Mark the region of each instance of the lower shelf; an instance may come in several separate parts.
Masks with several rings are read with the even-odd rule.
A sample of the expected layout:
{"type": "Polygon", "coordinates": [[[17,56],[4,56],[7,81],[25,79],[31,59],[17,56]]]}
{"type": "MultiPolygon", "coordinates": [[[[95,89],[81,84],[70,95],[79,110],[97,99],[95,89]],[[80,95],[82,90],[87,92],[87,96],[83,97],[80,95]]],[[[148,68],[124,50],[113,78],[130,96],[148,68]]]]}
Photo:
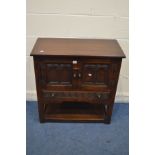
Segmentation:
{"type": "Polygon", "coordinates": [[[58,103],[46,104],[44,116],[45,121],[46,120],[53,121],[53,120],[64,121],[103,121],[105,116],[105,110],[103,105],[99,104],[82,103],[72,102],[65,102],[61,103],[58,103]]]}
{"type": "Polygon", "coordinates": [[[70,121],[96,121],[100,120],[100,121],[104,120],[104,117],[101,115],[95,115],[81,114],[53,114],[49,115],[45,115],[45,119],[48,120],[55,120],[64,121],[62,120],[67,121],[65,120],[70,121]]]}

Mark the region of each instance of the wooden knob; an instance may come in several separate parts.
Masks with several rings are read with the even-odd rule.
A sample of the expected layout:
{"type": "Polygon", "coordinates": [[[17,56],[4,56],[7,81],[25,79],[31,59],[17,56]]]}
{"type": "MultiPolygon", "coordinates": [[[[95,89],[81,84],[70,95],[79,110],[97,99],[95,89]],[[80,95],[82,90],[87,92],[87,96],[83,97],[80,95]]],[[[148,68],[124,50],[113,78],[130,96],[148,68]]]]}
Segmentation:
{"type": "Polygon", "coordinates": [[[51,93],[51,97],[54,97],[56,95],[53,93],[51,93]]]}
{"type": "Polygon", "coordinates": [[[73,77],[76,78],[76,73],[75,74],[74,72],[73,77]]]}
{"type": "Polygon", "coordinates": [[[78,74],[79,78],[81,78],[81,73],[78,74]]]}

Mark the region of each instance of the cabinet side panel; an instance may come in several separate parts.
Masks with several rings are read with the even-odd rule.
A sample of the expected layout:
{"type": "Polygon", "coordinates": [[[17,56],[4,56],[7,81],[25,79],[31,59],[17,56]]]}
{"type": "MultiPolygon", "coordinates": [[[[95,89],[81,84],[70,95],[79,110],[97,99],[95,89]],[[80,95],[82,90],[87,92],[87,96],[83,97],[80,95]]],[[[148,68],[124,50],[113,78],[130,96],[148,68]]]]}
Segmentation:
{"type": "Polygon", "coordinates": [[[39,118],[40,122],[43,122],[44,120],[44,106],[41,99],[41,90],[39,82],[40,72],[39,62],[36,58],[35,56],[33,57],[34,65],[35,76],[36,88],[37,92],[38,106],[39,118]]]}
{"type": "Polygon", "coordinates": [[[106,123],[110,123],[113,109],[113,105],[114,105],[115,98],[117,87],[119,76],[121,66],[122,60],[123,59],[118,59],[114,60],[111,66],[110,80],[110,84],[112,89],[112,91],[109,103],[106,107],[106,117],[105,121],[106,123]]]}

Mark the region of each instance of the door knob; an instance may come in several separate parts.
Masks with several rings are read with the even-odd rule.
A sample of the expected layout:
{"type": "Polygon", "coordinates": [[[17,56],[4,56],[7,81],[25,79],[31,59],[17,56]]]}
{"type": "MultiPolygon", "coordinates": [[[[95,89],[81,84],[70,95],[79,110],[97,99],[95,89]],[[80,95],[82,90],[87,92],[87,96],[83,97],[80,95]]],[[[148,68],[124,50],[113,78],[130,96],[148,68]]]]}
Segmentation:
{"type": "Polygon", "coordinates": [[[74,72],[73,77],[76,78],[76,73],[75,74],[74,72]]]}
{"type": "Polygon", "coordinates": [[[50,94],[52,98],[53,97],[56,95],[53,93],[50,94]]]}
{"type": "Polygon", "coordinates": [[[78,77],[81,78],[81,73],[80,74],[79,72],[78,77]]]}
{"type": "Polygon", "coordinates": [[[88,76],[91,77],[93,75],[90,73],[88,73],[88,76]]]}

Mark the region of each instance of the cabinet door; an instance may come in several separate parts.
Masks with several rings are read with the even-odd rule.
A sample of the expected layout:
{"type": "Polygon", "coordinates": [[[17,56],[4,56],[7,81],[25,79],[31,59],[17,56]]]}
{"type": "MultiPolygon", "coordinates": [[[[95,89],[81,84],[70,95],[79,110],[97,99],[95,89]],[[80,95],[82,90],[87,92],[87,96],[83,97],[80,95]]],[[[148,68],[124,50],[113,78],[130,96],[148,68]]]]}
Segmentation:
{"type": "Polygon", "coordinates": [[[82,73],[81,84],[81,88],[88,89],[88,90],[91,89],[102,90],[106,89],[104,90],[111,88],[109,87],[110,73],[110,67],[111,63],[110,61],[94,60],[86,60],[82,61],[82,71],[81,69],[82,73]]]}
{"type": "Polygon", "coordinates": [[[63,89],[72,88],[72,65],[71,61],[66,61],[52,60],[50,61],[44,61],[40,63],[40,83],[43,88],[48,89],[52,89],[50,88],[57,89],[65,88],[63,89]]]}

